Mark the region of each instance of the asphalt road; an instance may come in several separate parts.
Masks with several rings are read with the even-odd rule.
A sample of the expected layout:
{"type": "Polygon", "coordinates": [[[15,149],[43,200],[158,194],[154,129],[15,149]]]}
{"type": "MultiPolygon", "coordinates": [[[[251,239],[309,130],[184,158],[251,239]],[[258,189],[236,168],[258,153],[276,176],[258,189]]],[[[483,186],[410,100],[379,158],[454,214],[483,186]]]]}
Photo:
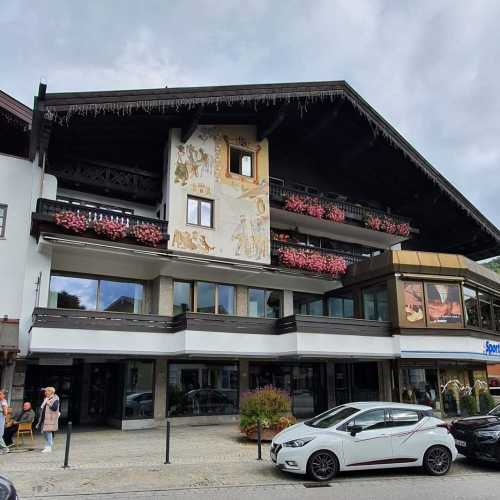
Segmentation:
{"type": "Polygon", "coordinates": [[[444,477],[431,477],[415,471],[401,472],[394,474],[388,471],[340,475],[337,480],[327,484],[323,484],[294,481],[289,483],[246,486],[237,486],[159,490],[149,491],[125,491],[121,493],[71,495],[44,497],[60,500],[129,500],[154,499],[185,500],[198,499],[211,500],[258,500],[267,499],[278,500],[309,499],[320,500],[324,499],[333,500],[386,500],[390,499],[419,500],[453,500],[498,499],[500,494],[500,469],[494,467],[473,467],[467,473],[458,475],[451,474],[444,477]]]}

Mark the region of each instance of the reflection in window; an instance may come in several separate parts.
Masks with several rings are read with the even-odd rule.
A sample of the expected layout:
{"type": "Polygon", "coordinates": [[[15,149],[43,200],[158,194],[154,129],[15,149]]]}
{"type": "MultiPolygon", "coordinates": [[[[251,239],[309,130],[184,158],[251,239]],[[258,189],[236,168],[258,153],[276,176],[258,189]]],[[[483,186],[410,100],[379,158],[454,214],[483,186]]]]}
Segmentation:
{"type": "Polygon", "coordinates": [[[237,364],[214,365],[205,363],[168,363],[168,411],[170,416],[224,415],[237,413],[239,406],[238,400],[239,382],[237,364]]]}
{"type": "Polygon", "coordinates": [[[187,223],[206,227],[213,227],[213,201],[195,197],[188,196],[187,203],[187,223]]]}
{"type": "Polygon", "coordinates": [[[494,322],[494,326],[496,331],[500,331],[500,299],[494,298],[493,301],[494,322]]]}
{"type": "Polygon", "coordinates": [[[253,176],[253,153],[236,147],[230,146],[230,172],[236,174],[251,177],[253,176]]]}
{"type": "Polygon", "coordinates": [[[7,205],[1,204],[0,205],[0,238],[6,237],[5,236],[6,219],[7,215],[7,205]]]}
{"type": "Polygon", "coordinates": [[[439,399],[437,369],[413,368],[401,368],[401,384],[402,388],[401,401],[406,404],[418,404],[430,406],[435,409],[439,399]]]}
{"type": "Polygon", "coordinates": [[[328,306],[328,315],[331,317],[354,318],[354,301],[352,297],[348,296],[341,297],[329,297],[327,302],[328,306]]]}
{"type": "Polygon", "coordinates": [[[485,293],[479,292],[479,302],[481,321],[481,328],[491,330],[492,328],[492,319],[491,300],[490,296],[485,293]]]}
{"type": "Polygon", "coordinates": [[[94,279],[84,278],[69,276],[64,276],[52,275],[50,280],[49,303],[49,307],[54,308],[93,310],[97,310],[97,294],[98,280],[94,279]]]}
{"type": "Polygon", "coordinates": [[[154,361],[128,361],[125,382],[125,419],[153,418],[154,408],[154,400],[153,395],[154,387],[153,383],[154,377],[154,361]]]}
{"type": "Polygon", "coordinates": [[[388,301],[387,292],[387,287],[384,285],[363,289],[363,296],[364,318],[370,320],[389,321],[388,301]]]}
{"type": "Polygon", "coordinates": [[[323,300],[323,296],[318,294],[314,294],[298,292],[293,292],[294,314],[305,315],[324,316],[323,300]]]}
{"type": "Polygon", "coordinates": [[[477,298],[477,294],[476,290],[467,287],[463,287],[465,308],[466,320],[466,324],[470,326],[475,326],[479,327],[478,303],[477,298]]]}
{"type": "Polygon", "coordinates": [[[218,299],[218,303],[217,310],[218,314],[234,315],[235,299],[235,287],[230,285],[222,285],[217,285],[218,299]]]}
{"type": "Polygon", "coordinates": [[[214,283],[201,282],[197,282],[196,288],[197,306],[197,312],[204,313],[215,313],[215,293],[216,287],[214,283]]]}
{"type": "Polygon", "coordinates": [[[132,313],[140,313],[142,310],[143,296],[143,286],[139,284],[115,281],[101,280],[99,288],[99,309],[105,311],[112,311],[132,313]]]}
{"type": "Polygon", "coordinates": [[[352,420],[348,423],[347,429],[355,425],[361,427],[363,431],[369,430],[373,430],[383,428],[386,426],[385,417],[385,409],[376,409],[378,410],[369,411],[357,416],[352,420]]]}
{"type": "Polygon", "coordinates": [[[269,290],[253,288],[248,289],[248,313],[250,317],[256,317],[279,318],[281,315],[281,292],[269,290]]]}
{"type": "Polygon", "coordinates": [[[174,281],[173,304],[173,310],[175,315],[191,311],[192,309],[192,282],[174,281]]]}

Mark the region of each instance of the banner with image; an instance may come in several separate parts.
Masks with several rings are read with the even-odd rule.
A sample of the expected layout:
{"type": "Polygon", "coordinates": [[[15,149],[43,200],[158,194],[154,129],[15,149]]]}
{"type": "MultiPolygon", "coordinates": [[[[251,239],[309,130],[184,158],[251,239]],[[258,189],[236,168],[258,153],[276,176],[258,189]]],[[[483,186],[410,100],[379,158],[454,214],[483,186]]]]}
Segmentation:
{"type": "Polygon", "coordinates": [[[403,283],[404,302],[405,312],[405,320],[412,326],[425,326],[424,303],[424,294],[423,285],[421,282],[405,281],[403,283]]]}
{"type": "Polygon", "coordinates": [[[460,288],[458,284],[436,283],[426,283],[427,313],[429,326],[440,326],[453,325],[457,326],[462,323],[462,312],[460,288]]]}

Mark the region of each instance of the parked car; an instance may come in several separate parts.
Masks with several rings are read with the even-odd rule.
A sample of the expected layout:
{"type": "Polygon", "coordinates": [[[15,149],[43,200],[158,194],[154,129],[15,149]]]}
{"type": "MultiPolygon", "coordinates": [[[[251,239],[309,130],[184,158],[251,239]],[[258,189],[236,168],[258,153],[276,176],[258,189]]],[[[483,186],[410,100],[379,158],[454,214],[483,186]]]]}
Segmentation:
{"type": "Polygon", "coordinates": [[[0,500],[17,500],[18,498],[16,490],[12,482],[6,477],[0,474],[0,500]]]}
{"type": "Polygon", "coordinates": [[[448,472],[457,455],[455,443],[446,423],[433,416],[432,408],[427,406],[385,402],[360,402],[338,406],[311,419],[288,428],[276,435],[272,441],[270,453],[272,461],[282,470],[298,474],[307,474],[311,479],[319,481],[330,481],[340,471],[369,470],[379,468],[422,466],[431,475],[443,475],[448,472]]]}
{"type": "Polygon", "coordinates": [[[470,459],[474,459],[499,463],[500,465],[500,405],[498,405],[485,415],[466,418],[454,421],[451,426],[451,432],[455,439],[455,443],[457,448],[460,453],[470,459]]]}

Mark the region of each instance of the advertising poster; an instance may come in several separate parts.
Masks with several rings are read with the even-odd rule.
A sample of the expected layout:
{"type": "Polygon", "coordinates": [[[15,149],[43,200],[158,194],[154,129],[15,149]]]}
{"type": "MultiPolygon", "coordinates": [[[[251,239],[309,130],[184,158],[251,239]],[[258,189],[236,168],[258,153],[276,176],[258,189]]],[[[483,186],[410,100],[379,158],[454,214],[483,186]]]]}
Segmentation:
{"type": "Polygon", "coordinates": [[[462,314],[460,288],[458,284],[432,283],[426,283],[427,307],[427,313],[430,325],[434,326],[459,325],[462,321],[462,314]]]}
{"type": "Polygon", "coordinates": [[[406,321],[412,326],[425,326],[424,303],[424,295],[423,284],[420,282],[404,281],[403,285],[405,316],[406,321]]]}

